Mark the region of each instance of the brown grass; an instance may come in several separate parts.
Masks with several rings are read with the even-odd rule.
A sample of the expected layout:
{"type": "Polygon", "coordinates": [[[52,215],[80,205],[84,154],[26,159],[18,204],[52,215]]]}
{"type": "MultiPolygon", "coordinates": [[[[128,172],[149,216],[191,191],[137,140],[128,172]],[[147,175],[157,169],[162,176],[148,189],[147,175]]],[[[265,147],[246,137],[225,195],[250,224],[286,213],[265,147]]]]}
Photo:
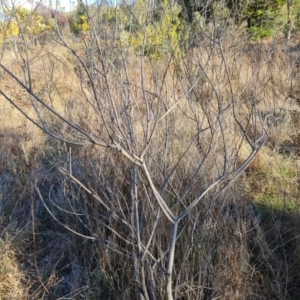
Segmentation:
{"type": "Polygon", "coordinates": [[[8,238],[5,238],[0,240],[0,291],[1,299],[5,300],[14,299],[28,299],[28,288],[31,286],[26,285],[26,279],[25,275],[23,271],[19,265],[17,256],[8,238]]]}
{"type": "MultiPolygon", "coordinates": [[[[170,113],[168,123],[159,123],[150,148],[151,158],[147,157],[155,183],[160,184],[162,177],[160,168],[165,154],[165,133],[171,133],[168,141],[172,147],[166,158],[165,174],[169,173],[197,130],[193,118],[204,128],[208,123],[207,115],[214,116],[218,100],[225,104],[234,96],[239,104],[238,116],[245,124],[253,98],[260,103],[259,114],[266,114],[276,99],[276,112],[281,119],[272,130],[268,143],[236,185],[217,199],[214,203],[210,203],[210,193],[190,216],[192,221],[178,243],[176,260],[179,267],[175,269],[176,293],[178,299],[269,299],[274,296],[280,299],[299,295],[297,273],[300,269],[298,228],[299,168],[294,156],[285,157],[279,151],[281,144],[296,133],[299,127],[292,117],[292,111],[298,113],[299,108],[293,99],[287,97],[291,90],[293,54],[285,56],[280,47],[276,48],[273,58],[262,65],[272,46],[270,42],[260,47],[255,43],[238,48],[238,52],[231,50],[242,41],[233,39],[224,50],[233,91],[232,95],[221,50],[217,49],[199,81],[193,82],[208,58],[204,46],[193,49],[188,58],[171,64],[166,75],[162,72],[168,64],[167,59],[161,63],[145,61],[144,74],[139,66],[140,58],[129,55],[126,67],[115,67],[120,61],[110,61],[109,83],[112,98],[118,107],[122,105],[122,97],[130,95],[133,107],[134,130],[138,139],[137,152],[144,146],[146,100],[154,114],[159,107],[158,117],[164,115],[165,107],[171,107],[181,97],[175,109],[170,113]],[[261,223],[253,225],[255,198],[262,211],[261,223]],[[141,87],[141,78],[145,83],[146,97],[141,87]],[[128,88],[123,87],[127,80],[130,84],[128,88]],[[284,202],[294,203],[292,208],[284,202]],[[212,86],[217,87],[217,92],[212,90],[212,86]]],[[[128,179],[124,174],[130,174],[130,166],[120,155],[90,146],[83,148],[63,144],[49,138],[22,116],[9,104],[1,98],[0,151],[1,225],[14,239],[2,236],[0,246],[0,299],[58,299],[62,297],[92,299],[133,299],[136,295],[130,262],[106,249],[103,245],[77,237],[58,225],[47,212],[34,188],[36,181],[52,213],[64,224],[70,224],[73,229],[88,235],[94,232],[100,237],[108,238],[103,221],[110,222],[110,217],[100,204],[57,171],[56,166],[69,166],[71,152],[72,158],[72,173],[100,195],[108,193],[112,204],[116,196],[128,214],[128,179]],[[80,219],[69,213],[62,213],[53,203],[66,211],[87,214],[80,219]]],[[[96,135],[101,135],[102,122],[96,116],[92,107],[87,105],[83,95],[93,102],[93,95],[88,79],[82,75],[82,68],[65,48],[57,45],[47,45],[42,49],[34,49],[31,53],[34,90],[56,109],[96,135]]],[[[203,171],[196,179],[190,196],[183,201],[186,206],[205,184],[215,177],[222,162],[221,134],[217,133],[212,137],[206,132],[190,147],[188,154],[170,180],[180,194],[189,183],[189,179],[208,147],[210,137],[213,142],[213,150],[203,166],[203,171]]],[[[232,165],[246,158],[250,151],[229,111],[224,129],[228,137],[226,141],[232,157],[232,165]]],[[[0,81],[0,88],[8,92],[29,114],[33,115],[28,96],[6,75],[0,81]]],[[[151,251],[159,254],[164,251],[169,232],[163,218],[158,225],[151,251]]],[[[21,78],[22,73],[18,58],[8,51],[3,62],[21,78]]],[[[153,208],[145,204],[144,213],[146,219],[153,220],[153,208]]],[[[158,276],[156,290],[163,295],[164,283],[158,276]]],[[[119,234],[130,234],[119,224],[112,224],[119,234]]],[[[116,234],[110,234],[108,240],[124,246],[116,234]]],[[[141,187],[140,197],[147,203],[146,185],[141,187]]],[[[166,192],[165,198],[171,205],[175,198],[172,193],[166,192]]],[[[75,44],[77,53],[86,59],[80,44],[75,44]]],[[[105,93],[99,80],[97,88],[101,98],[105,93]]],[[[151,226],[145,226],[145,234],[151,234],[151,226]]],[[[250,123],[247,132],[251,138],[253,131],[250,123]]],[[[174,210],[180,210],[180,205],[174,203],[174,210]]]]}

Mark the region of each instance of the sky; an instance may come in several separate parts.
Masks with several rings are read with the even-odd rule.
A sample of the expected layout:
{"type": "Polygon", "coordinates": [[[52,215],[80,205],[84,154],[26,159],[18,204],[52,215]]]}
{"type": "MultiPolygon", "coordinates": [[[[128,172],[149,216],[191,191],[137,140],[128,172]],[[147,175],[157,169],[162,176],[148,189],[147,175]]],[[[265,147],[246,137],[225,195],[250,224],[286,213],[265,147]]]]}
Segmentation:
{"type": "MultiPolygon", "coordinates": [[[[54,8],[54,9],[57,8],[64,11],[69,12],[75,9],[79,0],[0,0],[0,4],[2,2],[11,7],[13,2],[15,6],[21,6],[28,9],[32,9],[36,7],[36,4],[41,3],[42,3],[47,6],[54,8]]],[[[100,0],[81,0],[85,3],[91,4],[97,2],[102,1],[100,0]]],[[[0,20],[2,20],[4,16],[3,14],[1,4],[0,6],[0,20]]],[[[115,1],[119,1],[117,0],[110,0],[112,4],[115,1]]]]}
{"type": "Polygon", "coordinates": [[[64,11],[69,12],[73,10],[77,5],[77,0],[49,0],[47,4],[46,2],[47,5],[53,8],[56,8],[56,5],[58,5],[58,8],[64,8],[64,11]],[[52,7],[51,5],[52,2],[52,7]]]}
{"type": "MultiPolygon", "coordinates": [[[[29,9],[33,7],[35,7],[36,3],[42,2],[44,4],[53,8],[56,8],[56,5],[60,8],[67,12],[72,11],[76,7],[77,3],[78,0],[29,0],[9,0],[6,2],[10,3],[13,1],[16,5],[25,7],[29,9]]],[[[86,2],[90,4],[93,3],[101,1],[102,0],[83,0],[84,4],[86,2]]],[[[111,0],[108,2],[114,3],[118,1],[119,0],[111,0]]]]}
{"type": "MultiPolygon", "coordinates": [[[[15,6],[21,6],[30,9],[34,7],[37,3],[41,2],[44,4],[53,8],[57,8],[55,7],[58,6],[58,9],[62,9],[66,11],[67,12],[71,11],[75,8],[77,4],[77,0],[44,0],[40,1],[20,0],[13,0],[14,5],[15,3],[15,6]]],[[[13,1],[12,0],[9,0],[8,3],[11,3],[13,1]]]]}

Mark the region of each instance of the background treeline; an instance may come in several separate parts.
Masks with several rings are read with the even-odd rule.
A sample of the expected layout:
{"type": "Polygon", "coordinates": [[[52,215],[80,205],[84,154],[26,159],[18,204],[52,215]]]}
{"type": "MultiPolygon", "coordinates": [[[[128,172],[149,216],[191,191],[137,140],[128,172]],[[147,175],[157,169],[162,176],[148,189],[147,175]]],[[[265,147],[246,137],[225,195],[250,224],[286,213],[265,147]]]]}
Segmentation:
{"type": "Polygon", "coordinates": [[[77,6],[72,12],[66,13],[62,11],[52,9],[43,4],[37,4],[35,9],[31,11],[28,9],[17,6],[13,7],[2,4],[2,9],[4,13],[5,21],[1,21],[1,31],[2,41],[11,36],[16,36],[20,35],[18,22],[26,24],[26,28],[25,32],[29,34],[39,34],[46,31],[55,32],[57,25],[61,30],[66,29],[78,34],[89,30],[89,17],[106,19],[107,23],[114,26],[117,19],[119,28],[128,31],[137,31],[141,23],[141,19],[146,9],[148,14],[153,14],[152,22],[160,22],[166,18],[172,18],[172,28],[175,32],[180,31],[183,24],[200,24],[204,29],[207,24],[213,22],[217,22],[225,26],[233,24],[244,27],[244,30],[250,34],[252,38],[260,38],[273,36],[279,33],[288,34],[288,32],[297,32],[300,27],[300,1],[296,0],[277,0],[270,0],[266,1],[254,0],[200,1],[194,0],[166,1],[161,1],[156,0],[150,2],[136,1],[131,4],[119,3],[117,10],[103,1],[100,5],[92,4],[88,6],[79,1],[77,6]],[[127,17],[132,14],[131,18],[127,17]],[[133,15],[131,11],[135,11],[133,15]]]}

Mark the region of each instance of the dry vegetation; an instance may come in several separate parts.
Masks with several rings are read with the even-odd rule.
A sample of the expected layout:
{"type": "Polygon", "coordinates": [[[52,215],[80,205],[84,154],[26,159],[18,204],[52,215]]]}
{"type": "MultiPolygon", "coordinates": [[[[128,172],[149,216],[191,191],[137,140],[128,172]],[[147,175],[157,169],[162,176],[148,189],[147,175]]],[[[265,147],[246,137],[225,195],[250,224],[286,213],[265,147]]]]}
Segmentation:
{"type": "MultiPolygon", "coordinates": [[[[200,46],[190,49],[178,61],[168,57],[161,61],[142,59],[126,49],[111,48],[94,57],[92,62],[99,66],[105,60],[105,80],[109,90],[105,89],[102,81],[94,80],[99,97],[109,92],[120,112],[120,122],[125,122],[124,99],[129,98],[134,109],[130,111],[137,153],[143,149],[147,124],[146,113],[153,114],[152,122],[162,121],[156,126],[146,159],[154,184],[161,189],[168,204],[176,213],[188,206],[199,192],[217,178],[223,165],[225,146],[227,152],[228,170],[232,170],[250,154],[251,148],[244,136],[255,139],[262,134],[262,126],[256,126],[257,121],[272,112],[275,121],[266,143],[242,176],[225,190],[212,189],[185,218],[180,229],[184,229],[177,241],[173,282],[176,299],[300,299],[299,178],[299,72],[297,62],[300,56],[293,46],[286,48],[284,41],[250,42],[241,35],[229,31],[223,42],[210,49],[211,41],[204,37],[200,46]],[[210,124],[220,110],[231,102],[233,96],[237,104],[235,113],[246,131],[242,132],[230,110],[222,116],[222,131],[216,130],[217,124],[210,124]],[[176,199],[192,184],[188,196],[179,204],[176,199]],[[210,126],[210,130],[197,133],[199,129],[210,126]],[[255,101],[257,116],[252,115],[255,101]],[[172,107],[167,120],[163,116],[172,107]],[[195,174],[200,163],[202,172],[195,174]],[[161,186],[167,177],[168,184],[161,186]]],[[[0,267],[0,299],[137,299],[135,280],[130,259],[110,250],[113,244],[116,251],[129,252],[130,248],[123,237],[133,238],[129,229],[112,217],[111,211],[130,216],[130,178],[133,165],[119,153],[92,145],[78,146],[55,140],[36,127],[1,96],[0,155],[0,267]],[[111,206],[109,211],[80,186],[79,181],[103,198],[105,203],[111,206]],[[75,235],[62,224],[85,236],[98,236],[96,241],[75,235]],[[66,176],[61,169],[69,170],[72,176],[66,176]]],[[[52,107],[95,136],[106,137],[102,130],[105,125],[95,114],[93,87],[83,68],[91,68],[88,49],[93,47],[77,41],[73,46],[73,53],[58,43],[51,43],[31,49],[29,58],[34,92],[52,107]],[[86,62],[79,64],[78,57],[86,62]]],[[[153,195],[140,172],[138,195],[142,208],[141,221],[145,236],[151,236],[154,223],[153,238],[149,250],[154,257],[161,257],[162,268],[167,260],[162,254],[168,244],[170,226],[165,217],[156,218],[157,204],[147,200],[153,195]]],[[[30,116],[34,116],[31,98],[7,73],[1,72],[0,87],[30,116]]],[[[19,77],[23,79],[22,56],[8,47],[1,62],[19,77]]],[[[75,137],[69,128],[41,108],[41,116],[56,130],[62,131],[66,137],[75,137]]],[[[155,295],[164,295],[165,286],[159,270],[155,270],[155,295]]],[[[103,103],[103,111],[109,116],[110,108],[103,103]]],[[[116,135],[121,136],[128,133],[119,131],[116,135]]]]}

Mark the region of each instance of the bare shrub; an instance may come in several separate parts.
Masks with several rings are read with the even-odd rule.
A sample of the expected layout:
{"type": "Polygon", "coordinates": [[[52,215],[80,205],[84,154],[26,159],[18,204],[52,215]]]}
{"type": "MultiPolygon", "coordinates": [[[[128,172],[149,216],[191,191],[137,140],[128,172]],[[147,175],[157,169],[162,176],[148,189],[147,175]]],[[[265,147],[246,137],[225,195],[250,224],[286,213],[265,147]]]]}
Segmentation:
{"type": "MultiPolygon", "coordinates": [[[[104,47],[96,30],[91,12],[87,9],[91,38],[74,39],[72,43],[59,32],[56,46],[38,53],[27,51],[27,37],[23,36],[25,52],[11,61],[5,55],[0,64],[3,73],[13,84],[14,88],[0,85],[0,94],[40,129],[54,139],[47,139],[44,152],[49,168],[32,168],[31,193],[34,205],[32,216],[42,216],[46,212],[52,223],[78,236],[64,242],[64,235],[51,232],[64,247],[74,249],[74,244],[82,244],[84,254],[70,258],[72,251],[68,250],[58,259],[59,245],[53,241],[44,246],[52,253],[39,259],[42,263],[57,257],[57,267],[52,260],[53,271],[50,276],[41,273],[36,280],[39,284],[35,298],[48,293],[60,297],[66,294],[73,297],[72,292],[85,284],[79,280],[84,272],[77,257],[83,257],[102,284],[102,290],[79,292],[86,297],[90,293],[114,299],[208,299],[212,297],[226,299],[251,299],[261,289],[259,272],[253,266],[252,257],[255,250],[272,272],[272,251],[267,244],[253,205],[246,202],[239,203],[235,183],[245,172],[267,142],[272,127],[284,114],[287,103],[285,95],[289,74],[278,76],[277,72],[285,70],[280,60],[273,57],[275,44],[256,44],[247,53],[242,36],[233,37],[225,32],[212,38],[203,31],[203,38],[199,47],[182,51],[166,53],[161,61],[145,57],[144,47],[148,46],[147,26],[153,21],[147,17],[142,25],[141,53],[137,51],[123,31],[115,30],[112,38],[108,37],[104,47]],[[88,247],[93,247],[94,256],[88,264],[88,247]],[[16,93],[18,89],[25,92],[21,100],[16,93]],[[253,246],[253,240],[260,242],[253,246]]],[[[36,229],[43,226],[42,222],[35,222],[36,229]]]]}

